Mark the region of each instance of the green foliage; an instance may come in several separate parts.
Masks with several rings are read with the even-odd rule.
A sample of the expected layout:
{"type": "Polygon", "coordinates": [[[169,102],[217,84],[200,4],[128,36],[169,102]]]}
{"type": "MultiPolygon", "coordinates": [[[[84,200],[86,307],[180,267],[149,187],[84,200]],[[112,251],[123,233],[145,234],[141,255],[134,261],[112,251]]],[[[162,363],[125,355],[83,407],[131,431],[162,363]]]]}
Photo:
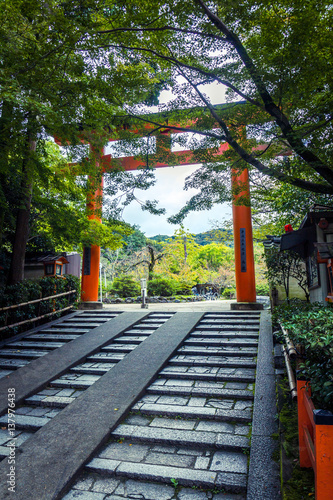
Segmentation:
{"type": "Polygon", "coordinates": [[[267,267],[266,276],[272,286],[281,285],[283,286],[286,294],[287,300],[289,300],[290,280],[292,277],[296,280],[298,285],[303,291],[308,302],[309,300],[309,294],[307,284],[307,277],[304,262],[297,253],[290,251],[279,251],[274,248],[268,248],[265,253],[265,258],[267,267]]]}
{"type": "Polygon", "coordinates": [[[220,267],[224,266],[229,265],[234,261],[234,253],[232,249],[224,245],[215,243],[210,243],[203,246],[196,252],[195,257],[196,265],[199,267],[209,269],[213,271],[218,271],[220,267]]]}
{"type": "Polygon", "coordinates": [[[236,293],[236,289],[234,288],[225,288],[222,293],[222,297],[226,299],[230,299],[231,293],[234,296],[236,293]]]}
{"type": "Polygon", "coordinates": [[[141,288],[137,281],[134,280],[131,276],[127,275],[123,275],[114,279],[113,283],[109,290],[111,294],[113,294],[123,298],[126,297],[137,297],[141,292],[141,288]]]}
{"type": "Polygon", "coordinates": [[[256,295],[263,296],[269,296],[270,290],[268,283],[263,283],[261,284],[256,284],[256,295]]]}
{"type": "MultiPolygon", "coordinates": [[[[80,283],[78,277],[70,275],[66,275],[62,277],[46,277],[36,280],[24,280],[17,284],[4,287],[0,290],[0,309],[10,306],[33,301],[45,297],[49,297],[72,290],[76,290],[76,293],[70,294],[65,296],[19,307],[8,311],[0,312],[0,326],[10,325],[16,323],[32,318],[44,315],[55,311],[55,318],[57,315],[57,311],[73,304],[77,301],[80,294],[80,283]]],[[[34,324],[32,322],[21,327],[5,330],[5,336],[32,328],[34,324]]]]}
{"type": "Polygon", "coordinates": [[[148,295],[153,296],[160,296],[167,297],[171,296],[175,294],[179,291],[179,283],[175,279],[169,278],[164,278],[161,276],[154,276],[153,279],[148,282],[148,295]]]}
{"type": "Polygon", "coordinates": [[[276,315],[287,330],[294,343],[303,345],[305,349],[305,359],[303,360],[301,372],[304,376],[310,380],[315,407],[333,411],[333,309],[319,304],[314,304],[306,307],[302,310],[298,309],[293,311],[290,307],[284,308],[278,308],[276,315]]]}

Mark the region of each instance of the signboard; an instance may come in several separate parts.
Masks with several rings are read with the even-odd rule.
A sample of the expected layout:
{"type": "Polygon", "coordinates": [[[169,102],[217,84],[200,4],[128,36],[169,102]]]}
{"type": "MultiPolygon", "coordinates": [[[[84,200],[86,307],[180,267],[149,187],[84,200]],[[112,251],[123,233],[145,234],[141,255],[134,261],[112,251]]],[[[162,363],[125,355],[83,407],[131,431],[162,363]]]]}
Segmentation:
{"type": "Polygon", "coordinates": [[[91,273],[91,247],[84,247],[83,254],[83,274],[86,275],[90,275],[91,273]]]}
{"type": "Polygon", "coordinates": [[[244,228],[240,228],[240,247],[241,267],[241,272],[245,272],[247,271],[246,256],[246,229],[244,228]]]}

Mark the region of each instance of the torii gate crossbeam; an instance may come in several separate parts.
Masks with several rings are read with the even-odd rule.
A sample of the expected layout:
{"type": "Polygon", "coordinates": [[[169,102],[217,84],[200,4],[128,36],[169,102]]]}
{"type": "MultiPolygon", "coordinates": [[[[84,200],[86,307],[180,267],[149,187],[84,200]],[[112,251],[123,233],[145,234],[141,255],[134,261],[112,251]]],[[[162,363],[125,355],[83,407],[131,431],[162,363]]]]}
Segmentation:
{"type": "MultiPolygon", "coordinates": [[[[249,205],[242,205],[237,201],[241,197],[250,201],[250,194],[248,170],[244,169],[241,173],[232,171],[232,183],[233,193],[240,190],[236,188],[242,185],[242,192],[233,195],[233,220],[236,288],[237,303],[255,303],[256,299],[255,278],[251,209],[249,205]]],[[[81,299],[86,305],[98,303],[98,290],[100,259],[100,248],[93,244],[90,248],[85,248],[83,254],[81,299]]],[[[160,168],[169,166],[194,164],[193,153],[188,150],[172,152],[170,146],[170,141],[166,140],[166,135],[178,132],[166,128],[156,133],[156,150],[162,149],[168,162],[154,164],[154,168],[160,168]]],[[[135,170],[139,167],[144,167],[145,163],[132,156],[118,159],[124,171],[135,170]]],[[[111,160],[111,155],[105,155],[103,150],[96,166],[104,171],[112,169],[111,160]]],[[[102,179],[101,184],[97,187],[96,192],[89,195],[89,204],[94,206],[101,198],[103,190],[102,179]]],[[[228,148],[228,144],[222,143],[216,155],[222,155],[228,148]]]]}

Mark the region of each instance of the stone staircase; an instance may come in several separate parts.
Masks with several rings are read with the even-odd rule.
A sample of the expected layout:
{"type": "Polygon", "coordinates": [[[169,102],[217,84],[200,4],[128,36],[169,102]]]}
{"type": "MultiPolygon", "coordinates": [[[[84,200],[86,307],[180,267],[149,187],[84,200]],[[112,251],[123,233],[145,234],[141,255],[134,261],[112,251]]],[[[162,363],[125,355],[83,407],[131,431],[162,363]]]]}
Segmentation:
{"type": "Polygon", "coordinates": [[[257,348],[259,330],[260,312],[222,312],[205,314],[197,326],[170,359],[127,416],[111,433],[109,442],[100,450],[86,466],[84,472],[68,493],[64,496],[64,500],[79,498],[86,500],[122,499],[127,498],[150,500],[203,500],[207,499],[239,500],[246,499],[257,348]]]}
{"type": "Polygon", "coordinates": [[[34,333],[29,332],[18,335],[14,340],[7,340],[0,350],[0,378],[7,376],[14,370],[16,370],[28,364],[33,360],[45,355],[49,352],[56,349],[107,322],[116,317],[120,313],[108,311],[86,311],[76,313],[56,321],[50,326],[36,328],[34,333]]]}
{"type": "MultiPolygon", "coordinates": [[[[15,410],[15,430],[16,446],[18,447],[52,419],[64,408],[70,404],[103,375],[111,369],[129,353],[145,340],[148,336],[162,325],[171,317],[173,313],[151,313],[148,318],[143,320],[132,328],[128,329],[111,343],[89,357],[83,362],[73,367],[60,377],[52,381],[44,389],[25,399],[24,403],[15,410]]],[[[64,321],[52,328],[44,329],[39,333],[28,336],[22,340],[9,343],[5,348],[6,356],[8,351],[23,355],[15,365],[16,369],[20,367],[20,363],[24,360],[25,348],[30,352],[31,349],[40,349],[41,345],[30,347],[30,343],[34,345],[36,336],[43,336],[43,352],[59,347],[73,338],[65,339],[66,335],[73,337],[72,332],[68,333],[74,323],[76,332],[80,329],[80,335],[87,333],[87,328],[94,329],[117,315],[103,312],[86,312],[77,317],[64,321]],[[54,329],[62,332],[63,342],[59,345],[53,346],[54,329]],[[15,349],[19,349],[18,353],[15,349]]],[[[0,419],[0,443],[0,460],[9,455],[8,443],[12,440],[5,427],[7,423],[7,415],[2,415],[0,419]]],[[[16,362],[17,358],[9,357],[9,361],[16,362]]],[[[40,351],[36,351],[36,358],[40,351]]]]}

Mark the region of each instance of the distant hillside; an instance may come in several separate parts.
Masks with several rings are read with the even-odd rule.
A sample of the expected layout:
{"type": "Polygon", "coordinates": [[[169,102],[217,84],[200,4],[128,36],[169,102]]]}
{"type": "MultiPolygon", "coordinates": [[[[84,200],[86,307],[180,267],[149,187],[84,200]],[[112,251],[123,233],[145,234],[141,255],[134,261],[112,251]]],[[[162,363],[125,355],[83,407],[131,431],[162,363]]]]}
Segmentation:
{"type": "MultiPolygon", "coordinates": [[[[193,235],[196,243],[202,246],[209,244],[213,242],[219,243],[223,243],[228,246],[232,246],[233,244],[232,232],[228,230],[222,229],[212,230],[201,233],[195,234],[193,235]]],[[[161,243],[174,238],[173,236],[163,235],[156,235],[148,239],[161,243]]]]}

